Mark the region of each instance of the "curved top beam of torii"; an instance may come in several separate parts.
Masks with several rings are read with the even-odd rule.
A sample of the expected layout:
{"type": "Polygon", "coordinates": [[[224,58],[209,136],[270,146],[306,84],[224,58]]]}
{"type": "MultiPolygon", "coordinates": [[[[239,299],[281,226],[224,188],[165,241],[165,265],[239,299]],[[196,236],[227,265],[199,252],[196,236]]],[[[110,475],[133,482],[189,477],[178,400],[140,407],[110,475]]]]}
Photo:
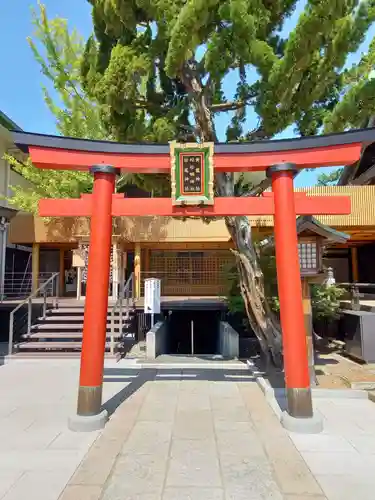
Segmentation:
{"type": "MultiPolygon", "coordinates": [[[[352,164],[358,161],[364,148],[375,141],[375,128],[356,130],[342,133],[291,139],[235,143],[223,143],[215,144],[214,153],[215,172],[243,172],[266,170],[270,165],[285,162],[293,163],[299,168],[313,168],[327,166],[343,166],[352,164]]],[[[23,151],[29,153],[34,165],[39,168],[71,170],[88,170],[93,164],[110,164],[128,173],[169,173],[171,168],[169,144],[124,144],[107,141],[97,141],[13,131],[13,142],[23,151]]]]}

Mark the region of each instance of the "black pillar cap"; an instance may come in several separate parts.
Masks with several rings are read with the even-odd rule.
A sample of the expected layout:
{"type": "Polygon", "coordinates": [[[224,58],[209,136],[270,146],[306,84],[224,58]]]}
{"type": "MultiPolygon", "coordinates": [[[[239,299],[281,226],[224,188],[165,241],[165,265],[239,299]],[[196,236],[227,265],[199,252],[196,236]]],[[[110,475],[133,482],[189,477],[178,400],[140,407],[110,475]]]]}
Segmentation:
{"type": "Polygon", "coordinates": [[[95,174],[95,173],[112,174],[117,174],[119,173],[119,169],[113,166],[114,165],[104,164],[98,164],[90,167],[90,173],[95,174]]]}
{"type": "Polygon", "coordinates": [[[295,175],[298,171],[297,165],[293,163],[289,163],[285,162],[286,163],[281,163],[275,164],[271,166],[266,170],[266,174],[268,178],[271,178],[273,174],[281,172],[291,172],[295,175]]]}

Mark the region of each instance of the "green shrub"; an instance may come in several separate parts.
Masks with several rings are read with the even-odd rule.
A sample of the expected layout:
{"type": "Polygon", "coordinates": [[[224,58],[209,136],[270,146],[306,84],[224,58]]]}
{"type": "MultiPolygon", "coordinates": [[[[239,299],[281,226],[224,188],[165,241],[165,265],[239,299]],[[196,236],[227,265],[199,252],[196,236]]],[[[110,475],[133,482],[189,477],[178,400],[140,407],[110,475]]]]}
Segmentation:
{"type": "Polygon", "coordinates": [[[345,292],[342,288],[334,285],[328,287],[324,285],[313,285],[311,288],[311,297],[313,316],[314,319],[326,319],[331,320],[338,319],[339,316],[340,298],[345,292]]]}
{"type": "MultiPolygon", "coordinates": [[[[321,285],[312,285],[311,290],[311,301],[312,305],[313,319],[320,319],[333,320],[339,318],[340,297],[345,293],[343,289],[337,286],[332,286],[328,287],[323,284],[321,285]]],[[[274,255],[264,254],[260,253],[260,265],[264,275],[265,291],[270,308],[278,315],[280,307],[277,287],[276,268],[274,255]]],[[[248,327],[244,302],[240,290],[238,275],[236,266],[231,266],[226,271],[228,287],[227,297],[229,312],[233,315],[243,315],[244,324],[248,327]]]]}

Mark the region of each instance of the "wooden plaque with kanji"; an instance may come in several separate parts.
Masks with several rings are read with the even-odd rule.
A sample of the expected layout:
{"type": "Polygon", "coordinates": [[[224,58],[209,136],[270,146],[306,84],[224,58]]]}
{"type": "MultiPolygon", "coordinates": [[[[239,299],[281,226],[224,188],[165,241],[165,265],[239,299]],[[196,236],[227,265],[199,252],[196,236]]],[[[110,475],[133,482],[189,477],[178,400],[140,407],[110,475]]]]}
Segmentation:
{"type": "Polygon", "coordinates": [[[170,143],[171,159],[171,173],[172,201],[173,205],[212,205],[214,201],[213,180],[214,182],[213,150],[214,148],[213,143],[207,143],[197,144],[193,143],[181,144],[174,142],[170,143]]]}

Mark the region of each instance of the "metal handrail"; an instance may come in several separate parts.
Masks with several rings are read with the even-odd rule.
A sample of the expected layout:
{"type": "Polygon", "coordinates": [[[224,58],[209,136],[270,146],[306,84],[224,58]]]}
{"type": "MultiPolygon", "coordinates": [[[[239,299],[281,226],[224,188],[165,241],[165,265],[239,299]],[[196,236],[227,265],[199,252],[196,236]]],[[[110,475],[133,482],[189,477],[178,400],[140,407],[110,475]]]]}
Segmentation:
{"type": "Polygon", "coordinates": [[[122,333],[123,329],[123,302],[125,299],[125,311],[126,319],[130,318],[129,317],[130,303],[134,296],[133,290],[134,284],[134,271],[128,279],[126,283],[117,300],[111,310],[111,323],[110,346],[110,352],[112,356],[114,353],[114,345],[115,323],[115,313],[119,310],[119,332],[122,333]]]}
{"type": "Polygon", "coordinates": [[[58,278],[60,274],[59,272],[55,273],[36,290],[13,309],[10,314],[9,325],[9,340],[8,353],[10,356],[13,352],[14,324],[14,316],[17,311],[26,304],[28,305],[27,318],[27,333],[30,334],[31,333],[32,319],[32,300],[43,293],[43,319],[45,319],[47,310],[47,286],[52,283],[56,280],[56,293],[54,299],[53,307],[57,309],[58,307],[59,285],[59,280],[58,278]]]}

